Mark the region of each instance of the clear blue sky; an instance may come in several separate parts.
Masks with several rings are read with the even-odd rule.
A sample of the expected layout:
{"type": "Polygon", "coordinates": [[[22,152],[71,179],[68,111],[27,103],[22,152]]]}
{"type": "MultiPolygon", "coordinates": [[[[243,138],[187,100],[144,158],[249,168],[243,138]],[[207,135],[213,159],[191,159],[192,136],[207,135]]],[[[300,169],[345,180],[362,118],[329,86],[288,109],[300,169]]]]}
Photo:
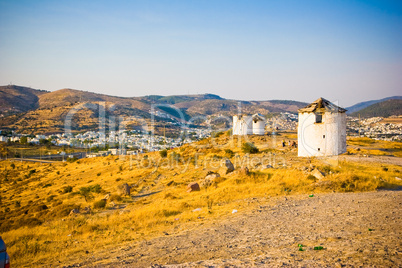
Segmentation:
{"type": "Polygon", "coordinates": [[[361,101],[402,94],[402,1],[305,0],[247,1],[101,1],[28,1],[0,0],[0,85],[14,84],[52,91],[63,88],[72,88],[120,96],[161,95],[207,93],[214,93],[226,98],[250,100],[289,99],[310,102],[322,96],[345,106],[361,101]]]}

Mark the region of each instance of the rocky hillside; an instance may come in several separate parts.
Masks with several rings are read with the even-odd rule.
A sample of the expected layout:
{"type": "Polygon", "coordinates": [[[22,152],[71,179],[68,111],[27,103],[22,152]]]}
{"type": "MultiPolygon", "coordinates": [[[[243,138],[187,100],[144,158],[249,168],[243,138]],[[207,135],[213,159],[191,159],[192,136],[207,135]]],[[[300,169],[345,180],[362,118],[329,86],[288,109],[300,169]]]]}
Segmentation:
{"type": "MultiPolygon", "coordinates": [[[[267,101],[242,101],[225,99],[213,94],[164,96],[154,95],[139,97],[118,97],[71,89],[62,89],[51,92],[43,91],[30,88],[11,85],[0,87],[0,102],[1,106],[0,113],[0,128],[7,128],[27,133],[63,132],[64,122],[67,114],[74,108],[78,110],[74,119],[73,126],[75,130],[96,129],[99,112],[103,112],[99,105],[105,107],[106,120],[111,116],[123,116],[135,125],[135,118],[141,118],[147,120],[151,118],[150,112],[152,108],[163,113],[168,114],[174,118],[181,118],[180,114],[184,114],[184,119],[188,120],[194,116],[206,116],[223,115],[230,116],[238,112],[240,104],[242,113],[256,113],[267,114],[273,112],[295,112],[307,104],[302,102],[277,100],[267,101]]],[[[170,120],[157,115],[156,120],[161,122],[170,120]]]]}
{"type": "Polygon", "coordinates": [[[22,112],[35,109],[39,107],[39,97],[49,92],[43,91],[21,86],[10,85],[8,86],[0,86],[0,114],[22,112]]]}

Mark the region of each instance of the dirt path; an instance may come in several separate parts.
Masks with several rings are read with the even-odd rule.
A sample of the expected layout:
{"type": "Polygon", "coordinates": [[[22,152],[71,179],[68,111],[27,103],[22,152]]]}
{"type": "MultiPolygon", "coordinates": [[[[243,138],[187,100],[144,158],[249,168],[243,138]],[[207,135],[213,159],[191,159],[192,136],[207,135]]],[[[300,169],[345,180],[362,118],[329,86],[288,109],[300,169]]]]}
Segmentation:
{"type": "Polygon", "coordinates": [[[92,258],[80,263],[80,266],[113,267],[255,267],[297,266],[304,267],[366,267],[370,266],[381,267],[402,267],[402,191],[380,191],[365,193],[346,193],[322,194],[311,197],[304,195],[283,197],[269,201],[257,200],[260,204],[257,209],[247,212],[239,212],[224,220],[204,223],[195,229],[167,235],[132,245],[113,252],[103,253],[103,257],[92,258]],[[324,250],[314,250],[314,246],[322,246],[324,250]],[[298,244],[304,244],[303,251],[299,251],[298,244]]]}
{"type": "Polygon", "coordinates": [[[356,155],[341,155],[340,157],[339,155],[339,160],[349,161],[360,162],[380,163],[386,164],[390,164],[402,166],[402,159],[401,157],[383,156],[371,156],[367,157],[356,155]]]}

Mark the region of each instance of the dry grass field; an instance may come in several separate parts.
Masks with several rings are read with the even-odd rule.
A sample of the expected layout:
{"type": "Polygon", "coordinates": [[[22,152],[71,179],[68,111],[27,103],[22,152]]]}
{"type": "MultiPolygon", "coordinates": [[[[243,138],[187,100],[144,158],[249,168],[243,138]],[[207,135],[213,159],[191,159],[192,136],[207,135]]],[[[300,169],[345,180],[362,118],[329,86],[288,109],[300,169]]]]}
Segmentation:
{"type": "MultiPolygon", "coordinates": [[[[379,162],[348,161],[347,157],[327,159],[297,157],[297,148],[279,147],[282,141],[295,139],[294,134],[283,134],[279,137],[250,137],[246,140],[223,134],[217,138],[204,140],[168,151],[166,158],[158,152],[129,157],[110,156],[90,159],[82,159],[72,163],[62,162],[48,164],[0,161],[0,203],[0,232],[7,245],[13,267],[51,266],[63,266],[92,257],[99,252],[162,236],[176,229],[192,229],[199,225],[200,218],[205,222],[226,220],[235,210],[246,212],[255,209],[257,204],[249,201],[253,198],[274,198],[280,196],[288,196],[340,192],[362,192],[383,189],[396,189],[402,185],[402,165],[379,162]],[[260,152],[250,154],[242,152],[242,145],[246,142],[254,143],[260,152]],[[201,186],[199,191],[187,192],[187,184],[197,181],[201,186]],[[218,172],[220,176],[206,184],[204,179],[209,172],[218,172]],[[230,159],[236,169],[226,174],[225,159],[230,159]],[[125,196],[119,187],[126,183],[131,187],[131,193],[125,196]],[[74,208],[77,213],[71,213],[74,208]]],[[[348,154],[364,154],[374,159],[383,154],[399,159],[402,149],[401,143],[380,142],[356,138],[348,140],[348,154]]]]}

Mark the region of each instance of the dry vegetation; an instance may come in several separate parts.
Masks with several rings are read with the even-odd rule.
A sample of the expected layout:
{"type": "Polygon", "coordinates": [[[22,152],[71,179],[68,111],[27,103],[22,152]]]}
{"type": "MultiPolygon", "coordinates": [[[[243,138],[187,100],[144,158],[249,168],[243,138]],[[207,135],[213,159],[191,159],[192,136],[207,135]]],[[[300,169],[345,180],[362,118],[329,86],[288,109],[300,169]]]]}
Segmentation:
{"type": "MultiPolygon", "coordinates": [[[[242,201],[254,197],[268,197],[284,195],[330,192],[371,191],[382,188],[394,188],[402,185],[400,180],[402,169],[397,165],[317,159],[302,159],[296,157],[297,149],[279,148],[282,139],[293,139],[294,135],[282,136],[277,139],[266,137],[251,137],[248,141],[254,143],[259,149],[259,153],[247,155],[242,152],[241,146],[245,141],[224,134],[213,140],[207,140],[168,151],[166,158],[158,152],[123,158],[112,156],[93,159],[84,159],[71,163],[61,163],[45,164],[4,161],[0,162],[1,175],[0,179],[1,187],[0,232],[8,247],[14,266],[24,266],[56,264],[68,264],[72,259],[85,258],[88,252],[95,253],[99,250],[161,235],[176,228],[191,228],[201,218],[208,220],[223,218],[231,214],[233,209],[251,209],[252,205],[242,201]],[[208,187],[201,187],[201,191],[187,193],[186,188],[190,182],[201,182],[209,171],[217,171],[222,175],[208,187]],[[237,169],[226,175],[222,163],[228,157],[237,169]],[[131,196],[122,195],[117,187],[125,183],[131,186],[131,196]],[[311,174],[311,169],[319,169],[327,175],[320,180],[311,174]],[[241,166],[249,167],[250,174],[242,173],[241,166]],[[72,209],[79,209],[80,213],[69,216],[72,209]],[[107,193],[111,195],[106,202],[101,201],[107,193]]],[[[374,142],[364,139],[353,139],[348,141],[354,150],[360,149],[372,153],[374,145],[394,155],[401,155],[401,143],[374,142]]]]}

